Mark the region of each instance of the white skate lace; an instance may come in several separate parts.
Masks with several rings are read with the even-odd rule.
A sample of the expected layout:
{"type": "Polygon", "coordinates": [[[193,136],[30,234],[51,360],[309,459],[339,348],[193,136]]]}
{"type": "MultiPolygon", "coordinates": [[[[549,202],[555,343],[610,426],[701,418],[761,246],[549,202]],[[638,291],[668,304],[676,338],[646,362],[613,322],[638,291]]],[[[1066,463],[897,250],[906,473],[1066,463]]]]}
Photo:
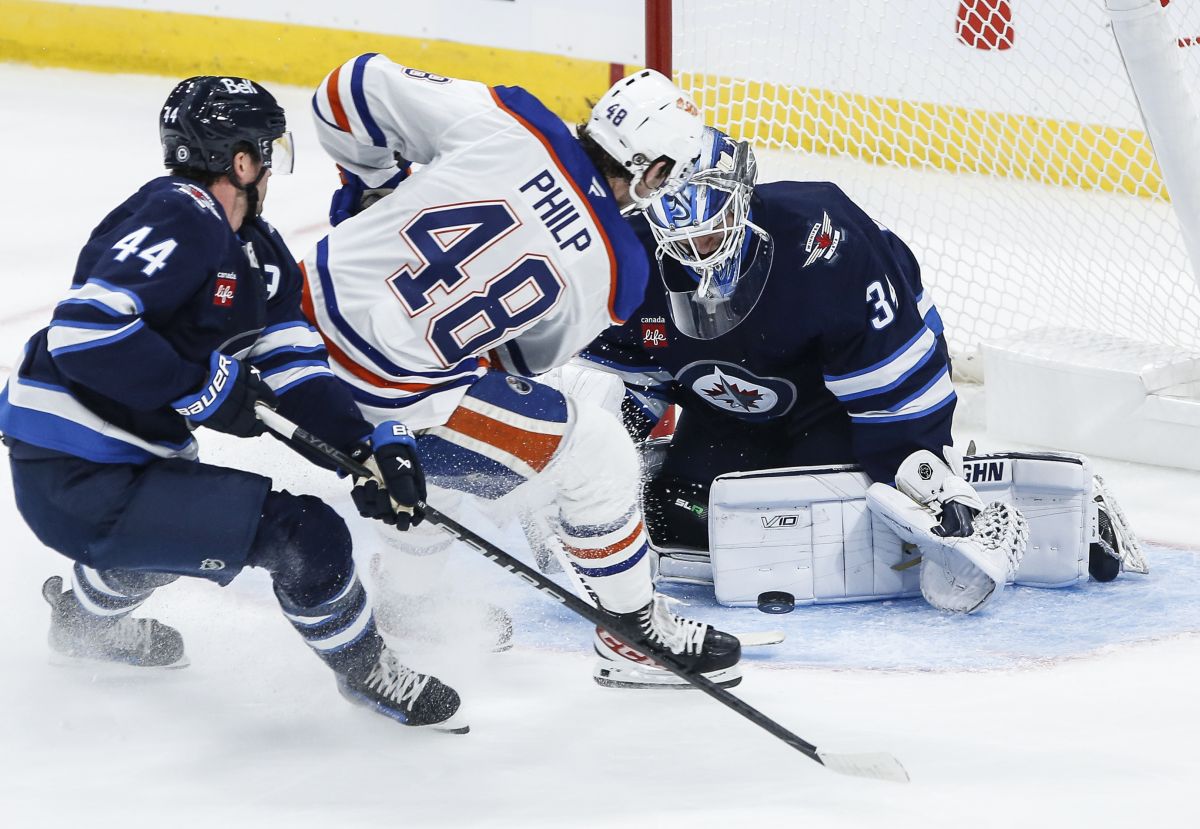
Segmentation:
{"type": "Polygon", "coordinates": [[[410,710],[426,686],[430,677],[416,672],[399,662],[391,652],[385,650],[369,674],[365,683],[366,687],[374,689],[380,694],[410,710]]]}
{"type": "Polygon", "coordinates": [[[670,611],[673,600],[661,595],[657,595],[647,610],[643,612],[642,623],[650,641],[663,646],[675,654],[699,654],[702,649],[706,633],[709,626],[705,623],[681,617],[670,611]]]}
{"type": "Polygon", "coordinates": [[[973,535],[987,550],[1001,550],[1005,555],[1007,560],[1008,576],[1010,580],[1014,577],[1025,552],[1029,536],[1028,524],[1022,514],[1009,505],[998,501],[990,503],[973,521],[973,535]]]}
{"type": "Polygon", "coordinates": [[[151,626],[154,620],[126,616],[115,623],[103,633],[103,641],[116,649],[141,653],[146,653],[151,649],[153,642],[151,626]]]}

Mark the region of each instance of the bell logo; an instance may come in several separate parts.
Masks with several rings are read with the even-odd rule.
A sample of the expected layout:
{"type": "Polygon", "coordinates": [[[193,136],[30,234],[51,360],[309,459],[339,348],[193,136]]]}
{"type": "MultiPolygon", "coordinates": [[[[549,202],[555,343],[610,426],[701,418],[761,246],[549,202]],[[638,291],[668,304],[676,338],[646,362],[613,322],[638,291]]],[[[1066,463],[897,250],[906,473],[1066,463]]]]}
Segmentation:
{"type": "Polygon", "coordinates": [[[235,94],[253,95],[256,91],[250,81],[245,79],[222,78],[221,82],[225,87],[228,93],[235,94]]]}

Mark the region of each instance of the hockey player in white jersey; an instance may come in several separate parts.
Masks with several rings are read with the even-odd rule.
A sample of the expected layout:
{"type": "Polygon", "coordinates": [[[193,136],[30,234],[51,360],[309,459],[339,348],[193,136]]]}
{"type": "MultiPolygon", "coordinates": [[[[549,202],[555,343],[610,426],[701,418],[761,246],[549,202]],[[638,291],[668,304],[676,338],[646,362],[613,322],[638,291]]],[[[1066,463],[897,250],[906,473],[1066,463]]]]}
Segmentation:
{"type": "MultiPolygon", "coordinates": [[[[448,78],[398,65],[382,55],[363,54],[335,69],[316,90],[313,103],[318,139],[341,168],[345,187],[335,196],[331,219],[337,226],[305,259],[306,311],[325,339],[333,371],[349,385],[361,410],[375,423],[400,419],[413,429],[427,480],[447,490],[487,499],[537,491],[554,500],[567,569],[586,596],[642,634],[640,641],[688,658],[695,670],[728,687],[740,681],[738,639],[671,612],[652,588],[645,530],[638,502],[639,465],[632,443],[614,416],[529,379],[567,361],[605,327],[623,322],[642,299],[649,269],[643,249],[622,215],[684,185],[699,154],[702,123],[694,103],[666,78],[648,69],[625,78],[609,90],[574,134],[527,91],[448,78]]],[[[413,560],[424,560],[433,572],[452,539],[426,526],[387,540],[394,549],[376,557],[374,567],[386,592],[418,591],[413,560]],[[404,560],[404,585],[386,572],[404,560]]],[[[603,685],[645,687],[683,684],[681,680],[597,629],[595,679],[603,685]]],[[[376,506],[357,499],[364,514],[393,508],[384,496],[376,506]]]]}

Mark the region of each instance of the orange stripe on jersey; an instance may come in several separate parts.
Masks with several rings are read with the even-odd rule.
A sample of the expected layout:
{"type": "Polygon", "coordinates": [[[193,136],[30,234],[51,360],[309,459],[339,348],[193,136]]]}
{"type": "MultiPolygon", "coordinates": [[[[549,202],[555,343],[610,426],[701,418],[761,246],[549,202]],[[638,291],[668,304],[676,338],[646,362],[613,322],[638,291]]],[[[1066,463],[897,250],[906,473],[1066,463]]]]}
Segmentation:
{"type": "Polygon", "coordinates": [[[557,450],[562,439],[562,435],[549,435],[526,431],[460,406],[453,413],[445,425],[446,428],[493,446],[519,459],[539,472],[547,465],[557,450]]]}
{"type": "Polygon", "coordinates": [[[341,65],[329,75],[326,85],[326,91],[334,119],[338,127],[349,134],[352,130],[349,121],[340,99],[339,80],[341,65]]]}
{"type": "Polygon", "coordinates": [[[615,303],[617,291],[617,260],[610,240],[584,192],[570,175],[547,139],[524,118],[506,106],[496,94],[494,89],[489,87],[489,92],[496,105],[515,119],[540,141],[564,178],[579,197],[598,231],[603,242],[610,262],[610,289],[608,307],[610,318],[618,326],[626,321],[618,317],[615,310],[615,303]]]}
{"type": "Polygon", "coordinates": [[[599,559],[628,549],[638,538],[643,529],[643,524],[640,520],[633,532],[628,536],[615,544],[599,549],[579,548],[563,543],[564,548],[567,553],[576,558],[585,559],[599,559]]]}

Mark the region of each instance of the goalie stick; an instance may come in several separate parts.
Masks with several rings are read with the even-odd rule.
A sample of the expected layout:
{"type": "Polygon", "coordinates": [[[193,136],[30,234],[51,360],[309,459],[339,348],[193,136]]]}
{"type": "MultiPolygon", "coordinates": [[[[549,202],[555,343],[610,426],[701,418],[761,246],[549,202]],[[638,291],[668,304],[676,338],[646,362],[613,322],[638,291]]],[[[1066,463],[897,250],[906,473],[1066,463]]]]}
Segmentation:
{"type": "MultiPolygon", "coordinates": [[[[896,758],[885,752],[848,754],[823,751],[785,728],[735,695],[703,676],[689,672],[670,651],[650,649],[655,662],[808,757],[833,771],[847,775],[899,782],[909,782],[908,774],[896,758]]],[[[459,539],[494,563],[525,581],[539,591],[595,625],[602,627],[628,647],[646,650],[646,646],[605,612],[585,602],[540,573],[426,503],[424,507],[425,519],[459,539]]],[[[373,478],[371,471],[347,455],[304,430],[263,403],[256,403],[256,414],[263,423],[283,438],[296,441],[323,455],[345,472],[357,478],[373,478]]]]}

